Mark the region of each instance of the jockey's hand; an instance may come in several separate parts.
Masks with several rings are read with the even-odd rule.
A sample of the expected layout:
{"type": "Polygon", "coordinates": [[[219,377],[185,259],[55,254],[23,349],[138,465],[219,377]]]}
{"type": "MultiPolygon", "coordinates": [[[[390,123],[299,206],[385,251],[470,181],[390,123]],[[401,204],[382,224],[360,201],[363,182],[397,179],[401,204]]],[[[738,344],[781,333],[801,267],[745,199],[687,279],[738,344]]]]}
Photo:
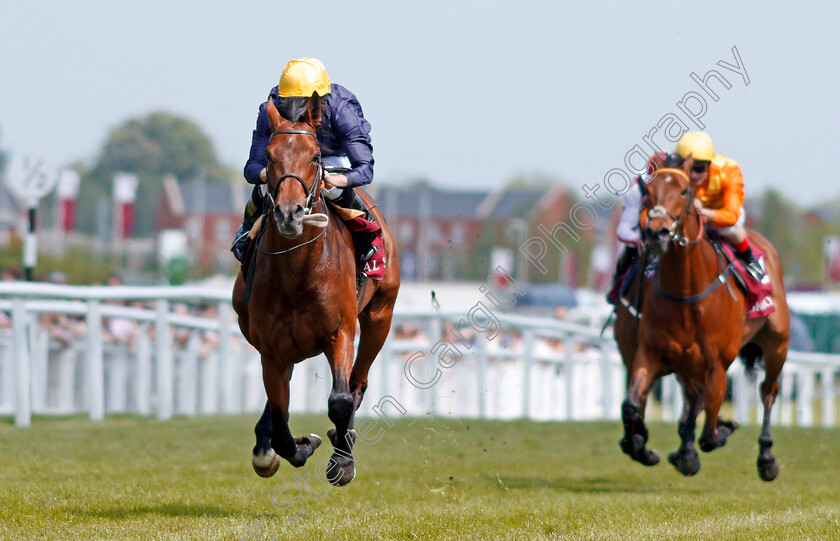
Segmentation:
{"type": "Polygon", "coordinates": [[[349,183],[349,179],[343,174],[338,174],[326,173],[325,177],[325,181],[328,186],[333,186],[341,188],[346,188],[349,183]]]}
{"type": "Polygon", "coordinates": [[[266,168],[263,168],[260,172],[260,179],[263,183],[267,182],[267,175],[266,168]]]}
{"type": "Polygon", "coordinates": [[[694,199],[693,202],[696,209],[703,209],[703,205],[702,201],[698,199],[694,199]]]}

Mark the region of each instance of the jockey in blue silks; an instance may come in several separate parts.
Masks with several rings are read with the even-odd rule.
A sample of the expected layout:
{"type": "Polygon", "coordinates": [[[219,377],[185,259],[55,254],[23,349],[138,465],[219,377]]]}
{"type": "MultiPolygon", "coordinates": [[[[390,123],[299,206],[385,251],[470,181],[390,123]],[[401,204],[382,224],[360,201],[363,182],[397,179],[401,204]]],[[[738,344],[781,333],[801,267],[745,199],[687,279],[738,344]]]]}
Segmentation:
{"type": "MultiPolygon", "coordinates": [[[[369,184],[373,178],[373,158],[369,124],[355,95],[344,87],[331,82],[322,63],[315,58],[302,58],[289,62],[284,69],[278,85],[271,89],[269,97],[283,117],[295,122],[304,118],[307,102],[315,91],[322,100],[322,118],[316,132],[326,168],[324,196],[340,206],[362,211],[366,220],[373,222],[373,216],[365,204],[352,188],[369,184]]],[[[242,224],[237,231],[232,250],[237,260],[242,261],[248,245],[248,233],[263,210],[261,185],[266,183],[266,163],[265,151],[271,135],[266,102],[260,105],[256,126],[253,132],[249,158],[244,169],[245,180],[255,186],[250,200],[246,206],[242,224]]],[[[363,253],[362,260],[368,260],[376,249],[372,248],[363,253]]]]}

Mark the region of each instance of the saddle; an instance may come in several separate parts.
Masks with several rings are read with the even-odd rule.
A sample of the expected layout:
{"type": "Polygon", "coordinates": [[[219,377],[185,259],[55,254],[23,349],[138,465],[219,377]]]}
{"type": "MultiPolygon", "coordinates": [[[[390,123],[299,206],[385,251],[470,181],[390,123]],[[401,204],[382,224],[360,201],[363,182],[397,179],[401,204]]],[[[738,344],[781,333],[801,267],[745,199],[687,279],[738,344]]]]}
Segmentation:
{"type": "MultiPolygon", "coordinates": [[[[762,283],[755,279],[747,270],[743,260],[736,255],[733,247],[728,243],[722,240],[714,229],[707,227],[705,233],[715,250],[723,255],[733,269],[732,274],[736,282],[745,295],[745,304],[747,311],[746,316],[748,320],[767,316],[775,311],[776,307],[772,294],[772,284],[768,279],[766,283],[762,283]]],[[[766,272],[765,255],[756,244],[751,244],[751,248],[756,258],[766,272]]]]}

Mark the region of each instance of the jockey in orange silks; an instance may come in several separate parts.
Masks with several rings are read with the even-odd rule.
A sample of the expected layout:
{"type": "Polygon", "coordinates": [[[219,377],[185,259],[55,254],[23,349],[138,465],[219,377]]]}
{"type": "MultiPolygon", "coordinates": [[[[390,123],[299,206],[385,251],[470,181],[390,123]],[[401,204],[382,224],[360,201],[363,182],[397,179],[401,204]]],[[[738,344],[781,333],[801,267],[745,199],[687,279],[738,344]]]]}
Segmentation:
{"type": "Polygon", "coordinates": [[[690,132],[683,135],[677,146],[676,153],[684,159],[693,159],[693,164],[690,170],[690,180],[695,189],[695,204],[700,212],[717,232],[734,247],[738,256],[744,263],[748,271],[757,281],[765,280],[765,274],[753,253],[744,227],[745,217],[743,209],[744,195],[743,191],[744,181],[740,167],[735,161],[725,156],[716,154],[711,139],[703,132],[690,132]]]}

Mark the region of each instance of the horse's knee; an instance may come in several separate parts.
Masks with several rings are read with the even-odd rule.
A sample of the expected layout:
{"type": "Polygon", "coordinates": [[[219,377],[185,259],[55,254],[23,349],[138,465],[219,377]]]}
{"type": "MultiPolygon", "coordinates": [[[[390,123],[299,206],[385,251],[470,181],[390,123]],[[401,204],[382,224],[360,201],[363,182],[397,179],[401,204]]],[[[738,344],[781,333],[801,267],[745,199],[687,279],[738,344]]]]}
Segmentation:
{"type": "Polygon", "coordinates": [[[346,423],[352,414],[354,407],[354,401],[350,394],[343,393],[341,394],[332,394],[328,400],[328,417],[337,425],[341,423],[346,423]]]}

